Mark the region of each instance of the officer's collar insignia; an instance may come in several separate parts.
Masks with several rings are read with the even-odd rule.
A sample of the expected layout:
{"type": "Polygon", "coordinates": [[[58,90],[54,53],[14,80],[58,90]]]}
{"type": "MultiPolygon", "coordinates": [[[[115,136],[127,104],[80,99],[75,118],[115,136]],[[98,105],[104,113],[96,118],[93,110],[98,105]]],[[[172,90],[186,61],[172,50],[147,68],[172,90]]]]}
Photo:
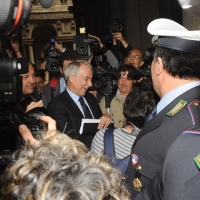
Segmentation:
{"type": "Polygon", "coordinates": [[[200,168],[200,154],[198,155],[194,158],[194,160],[198,168],[199,170],[200,168]]]}
{"type": "Polygon", "coordinates": [[[131,154],[132,166],[135,166],[137,164],[138,160],[138,156],[134,154],[131,154]]]}
{"type": "Polygon", "coordinates": [[[184,100],[181,99],[175,107],[174,105],[174,109],[173,107],[168,113],[165,113],[169,116],[173,116],[181,110],[188,102],[184,100]]]}

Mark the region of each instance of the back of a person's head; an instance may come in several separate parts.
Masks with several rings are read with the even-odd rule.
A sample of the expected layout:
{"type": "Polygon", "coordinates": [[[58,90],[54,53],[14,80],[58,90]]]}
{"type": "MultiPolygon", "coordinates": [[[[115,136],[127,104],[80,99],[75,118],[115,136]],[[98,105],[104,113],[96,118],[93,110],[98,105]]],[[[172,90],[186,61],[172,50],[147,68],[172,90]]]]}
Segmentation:
{"type": "Polygon", "coordinates": [[[130,199],[130,195],[125,187],[122,183],[122,174],[116,169],[112,167],[112,166],[102,154],[98,154],[98,155],[88,151],[84,144],[77,140],[72,139],[66,135],[58,133],[58,134],[41,141],[40,145],[35,147],[28,145],[23,149],[19,155],[19,158],[16,162],[6,169],[0,180],[0,199],[14,199],[18,200],[34,199],[38,200],[40,199],[47,200],[51,199],[58,200],[68,200],[107,199],[105,200],[114,199],[118,200],[123,199],[130,199]]]}
{"type": "Polygon", "coordinates": [[[82,60],[82,58],[79,53],[73,50],[65,50],[64,52],[60,54],[58,62],[59,62],[59,66],[62,68],[63,68],[63,64],[64,60],[70,60],[68,61],[77,60],[82,60]]]}
{"type": "Polygon", "coordinates": [[[181,79],[187,79],[200,78],[200,55],[192,53],[184,52],[176,50],[163,47],[156,47],[155,53],[154,56],[156,60],[159,56],[161,58],[164,66],[164,68],[171,76],[180,78],[181,79]]]}
{"type": "Polygon", "coordinates": [[[123,113],[128,122],[130,122],[137,126],[138,128],[142,128],[143,125],[147,117],[148,116],[155,105],[156,103],[156,98],[153,89],[150,88],[145,86],[134,86],[132,90],[127,96],[125,100],[123,111],[123,113]]]}

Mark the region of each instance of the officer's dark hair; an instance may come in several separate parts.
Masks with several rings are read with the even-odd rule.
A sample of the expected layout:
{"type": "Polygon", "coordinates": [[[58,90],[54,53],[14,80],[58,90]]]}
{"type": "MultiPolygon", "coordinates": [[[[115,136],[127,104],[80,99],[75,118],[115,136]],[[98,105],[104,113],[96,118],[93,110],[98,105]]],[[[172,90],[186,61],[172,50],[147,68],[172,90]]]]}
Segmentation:
{"type": "Polygon", "coordinates": [[[62,68],[63,68],[63,64],[64,60],[72,60],[70,61],[75,60],[82,60],[82,58],[79,53],[73,50],[65,50],[64,52],[60,54],[58,62],[59,62],[59,66],[62,68]]]}
{"type": "Polygon", "coordinates": [[[132,90],[127,96],[125,100],[123,111],[123,113],[128,122],[130,122],[132,123],[139,128],[143,128],[142,127],[147,117],[150,113],[156,104],[156,100],[154,94],[153,89],[150,88],[145,86],[138,86],[140,87],[135,86],[132,90]]]}
{"type": "Polygon", "coordinates": [[[118,72],[118,76],[117,74],[118,80],[121,76],[121,72],[125,72],[128,71],[128,73],[136,71],[135,67],[134,67],[131,65],[121,65],[120,67],[119,65],[118,72]]]}
{"type": "Polygon", "coordinates": [[[155,51],[154,58],[155,59],[157,59],[159,57],[161,58],[164,66],[164,68],[171,76],[180,78],[181,79],[185,79],[200,78],[200,55],[171,49],[163,47],[159,47],[157,46],[155,51]]]}

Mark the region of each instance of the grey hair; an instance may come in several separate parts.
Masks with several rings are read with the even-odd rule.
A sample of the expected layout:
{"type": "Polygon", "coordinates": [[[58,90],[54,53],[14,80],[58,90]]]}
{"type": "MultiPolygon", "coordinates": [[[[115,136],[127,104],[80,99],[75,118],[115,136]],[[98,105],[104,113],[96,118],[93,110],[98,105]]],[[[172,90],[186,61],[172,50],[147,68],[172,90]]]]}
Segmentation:
{"type": "Polygon", "coordinates": [[[130,195],[122,180],[123,176],[120,171],[113,167],[103,154],[98,154],[88,151],[84,144],[77,140],[73,139],[66,135],[61,133],[55,135],[41,141],[39,145],[34,147],[27,144],[20,154],[18,160],[7,168],[0,178],[0,199],[30,200],[37,199],[50,200],[48,199],[61,200],[130,200],[130,195]]]}
{"type": "Polygon", "coordinates": [[[69,75],[74,75],[75,77],[78,73],[80,69],[81,65],[85,65],[92,70],[92,66],[87,62],[83,60],[77,60],[70,62],[66,68],[64,72],[64,75],[67,82],[68,80],[69,75]]]}

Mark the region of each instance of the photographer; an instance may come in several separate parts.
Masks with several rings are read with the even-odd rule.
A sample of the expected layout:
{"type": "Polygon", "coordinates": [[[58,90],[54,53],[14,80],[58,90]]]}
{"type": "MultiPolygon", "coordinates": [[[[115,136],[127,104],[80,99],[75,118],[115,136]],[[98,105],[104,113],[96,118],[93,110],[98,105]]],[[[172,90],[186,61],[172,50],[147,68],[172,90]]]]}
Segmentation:
{"type": "Polygon", "coordinates": [[[118,41],[116,40],[120,41],[123,46],[125,54],[128,55],[129,52],[133,49],[132,46],[130,46],[126,40],[124,38],[122,34],[122,32],[111,32],[114,42],[118,41]]]}
{"type": "Polygon", "coordinates": [[[144,64],[142,52],[138,49],[133,49],[124,38],[122,34],[122,32],[111,32],[113,39],[113,47],[116,46],[117,46],[117,41],[120,41],[123,46],[123,51],[124,49],[125,56],[123,60],[123,64],[126,65],[130,65],[134,66],[137,70],[144,64]]]}
{"type": "MultiPolygon", "coordinates": [[[[129,65],[123,65],[125,66],[120,66],[118,70],[118,78],[117,85],[118,87],[116,92],[114,92],[114,95],[109,96],[110,102],[110,112],[113,117],[114,125],[115,128],[119,128],[124,126],[126,120],[123,114],[123,108],[125,99],[128,94],[132,89],[133,82],[134,84],[136,80],[132,79],[133,78],[128,78],[128,74],[136,70],[131,66],[129,65]]],[[[106,109],[105,96],[101,99],[100,106],[103,113],[106,113],[106,109]]]]}
{"type": "Polygon", "coordinates": [[[106,56],[107,58],[108,63],[113,67],[118,69],[119,65],[119,63],[117,59],[113,53],[108,49],[107,48],[101,41],[99,37],[89,34],[88,35],[89,38],[93,38],[99,41],[100,47],[101,49],[100,50],[101,54],[106,56]]]}

